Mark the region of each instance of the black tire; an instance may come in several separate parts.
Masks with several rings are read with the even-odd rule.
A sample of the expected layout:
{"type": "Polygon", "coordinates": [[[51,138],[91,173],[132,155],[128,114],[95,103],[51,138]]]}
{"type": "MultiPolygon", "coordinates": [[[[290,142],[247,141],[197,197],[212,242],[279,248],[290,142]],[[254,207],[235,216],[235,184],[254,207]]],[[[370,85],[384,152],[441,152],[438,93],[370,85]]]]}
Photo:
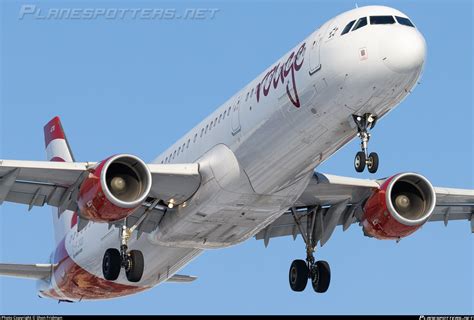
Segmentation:
{"type": "Polygon", "coordinates": [[[140,281],[143,274],[144,268],[144,260],[142,252],[137,250],[131,250],[129,254],[129,260],[130,266],[126,272],[127,279],[131,282],[138,282],[140,281]]]}
{"type": "Polygon", "coordinates": [[[121,267],[121,259],[119,250],[111,248],[108,248],[104,254],[102,268],[104,277],[106,280],[113,281],[117,279],[120,273],[121,267]]]}
{"type": "Polygon", "coordinates": [[[323,293],[327,291],[329,287],[331,275],[330,268],[329,264],[325,261],[317,261],[316,264],[316,275],[312,275],[312,285],[315,292],[319,293],[323,293]]]}
{"type": "Polygon", "coordinates": [[[289,272],[289,280],[290,286],[293,291],[299,292],[303,291],[306,287],[308,280],[309,270],[305,261],[303,260],[294,260],[291,265],[289,272]]]}
{"type": "Polygon", "coordinates": [[[369,172],[372,173],[376,173],[378,169],[379,163],[379,158],[377,153],[373,152],[369,154],[369,159],[367,167],[369,172]]]}
{"type": "Polygon", "coordinates": [[[363,172],[365,168],[366,164],[366,157],[364,152],[360,151],[356,154],[354,161],[354,166],[356,171],[359,172],[363,172]]]}

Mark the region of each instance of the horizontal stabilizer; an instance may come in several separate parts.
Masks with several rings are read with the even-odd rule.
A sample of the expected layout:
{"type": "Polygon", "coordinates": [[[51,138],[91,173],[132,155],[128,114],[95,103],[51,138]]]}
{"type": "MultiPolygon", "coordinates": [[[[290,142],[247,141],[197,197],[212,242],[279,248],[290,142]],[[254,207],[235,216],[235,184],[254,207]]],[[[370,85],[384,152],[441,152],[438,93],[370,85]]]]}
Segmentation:
{"type": "Polygon", "coordinates": [[[183,283],[192,282],[196,280],[198,278],[194,276],[184,275],[175,274],[166,281],[168,282],[183,283]]]}
{"type": "Polygon", "coordinates": [[[49,264],[0,264],[0,276],[6,276],[22,278],[37,279],[45,279],[50,277],[53,265],[49,264]]]}

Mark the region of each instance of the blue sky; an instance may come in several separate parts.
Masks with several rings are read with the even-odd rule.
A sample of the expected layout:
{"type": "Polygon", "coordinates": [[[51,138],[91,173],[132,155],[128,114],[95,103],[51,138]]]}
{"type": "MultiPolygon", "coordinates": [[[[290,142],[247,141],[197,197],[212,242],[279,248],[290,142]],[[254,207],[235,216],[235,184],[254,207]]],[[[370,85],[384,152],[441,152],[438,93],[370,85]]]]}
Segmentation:
{"type": "MultiPolygon", "coordinates": [[[[149,162],[238,90],[328,19],[355,6],[355,1],[292,1],[174,2],[104,1],[100,2],[48,1],[0,1],[1,24],[0,29],[0,159],[44,160],[42,126],[53,116],[60,115],[77,161],[98,161],[118,152],[134,153],[149,162]],[[181,12],[186,8],[218,8],[214,19],[194,20],[106,20],[39,20],[28,16],[19,21],[19,11],[22,4],[35,4],[39,7],[82,8],[174,8],[181,12]]],[[[231,248],[206,252],[181,271],[200,278],[193,284],[165,284],[134,296],[108,301],[62,304],[37,297],[34,281],[0,277],[0,314],[365,314],[470,314],[474,313],[473,241],[468,222],[451,222],[446,229],[442,223],[429,224],[399,244],[366,238],[356,224],[344,233],[339,227],[325,246],[317,251],[317,258],[331,262],[332,285],[325,295],[316,295],[310,288],[302,293],[293,293],[288,286],[288,268],[293,259],[305,257],[302,239],[281,238],[272,241],[266,250],[261,242],[253,239],[231,248]]],[[[405,171],[421,172],[435,184],[450,187],[473,188],[473,4],[469,1],[357,1],[358,5],[385,4],[405,12],[423,33],[428,44],[428,57],[422,82],[409,97],[374,129],[370,148],[379,152],[381,163],[377,178],[405,171]]],[[[0,209],[0,262],[45,263],[53,247],[53,239],[50,208],[36,208],[28,213],[26,206],[5,204],[0,209]]],[[[352,162],[359,142],[353,141],[320,167],[319,171],[341,175],[369,177],[367,173],[355,174],[352,162]]]]}

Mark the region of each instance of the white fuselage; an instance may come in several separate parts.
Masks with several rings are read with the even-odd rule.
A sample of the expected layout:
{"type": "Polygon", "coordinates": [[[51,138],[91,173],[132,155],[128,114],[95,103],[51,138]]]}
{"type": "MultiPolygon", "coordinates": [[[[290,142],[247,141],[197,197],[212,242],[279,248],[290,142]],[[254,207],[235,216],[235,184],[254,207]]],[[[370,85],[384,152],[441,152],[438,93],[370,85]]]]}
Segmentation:
{"type": "MultiPolygon", "coordinates": [[[[324,24],[232,97],[157,158],[155,163],[202,163],[203,179],[200,189],[185,204],[168,211],[157,230],[138,239],[134,235],[128,244],[131,249],[139,248],[145,256],[145,270],[142,279],[135,285],[150,288],[167,279],[206,249],[227,247],[249,239],[285,212],[299,198],[316,167],[356,136],[357,132],[352,121],[352,114],[372,113],[379,119],[399,104],[414,87],[421,73],[425,56],[425,42],[417,28],[399,24],[371,25],[341,35],[341,31],[350,21],[375,15],[407,16],[392,8],[372,6],[356,9],[342,14],[324,24]]],[[[78,233],[75,227],[66,237],[65,246],[69,255],[79,266],[98,277],[102,277],[102,257],[106,248],[119,248],[119,229],[100,223],[91,223],[78,233]]],[[[123,271],[116,282],[129,285],[123,271]]],[[[66,291],[63,299],[72,299],[66,291]]]]}

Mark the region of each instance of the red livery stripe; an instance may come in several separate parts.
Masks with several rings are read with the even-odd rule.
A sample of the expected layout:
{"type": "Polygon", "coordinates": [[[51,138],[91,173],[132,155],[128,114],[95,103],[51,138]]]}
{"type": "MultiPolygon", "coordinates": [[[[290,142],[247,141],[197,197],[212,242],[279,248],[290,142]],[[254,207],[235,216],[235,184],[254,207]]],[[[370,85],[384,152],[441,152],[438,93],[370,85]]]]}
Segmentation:
{"type": "Polygon", "coordinates": [[[45,125],[44,127],[45,147],[47,147],[52,140],[59,139],[65,139],[65,135],[61,125],[60,118],[56,116],[45,125]]]}
{"type": "Polygon", "coordinates": [[[66,249],[64,239],[59,243],[55,252],[54,259],[55,264],[52,275],[55,279],[57,287],[60,292],[51,287],[41,293],[44,295],[59,300],[64,298],[64,296],[72,300],[84,300],[107,299],[120,297],[137,293],[149,289],[149,286],[138,286],[126,285],[111,281],[106,280],[88,272],[73,261],[66,249]]]}
{"type": "Polygon", "coordinates": [[[65,160],[60,157],[56,156],[54,157],[49,161],[58,162],[65,162],[65,160]]]}
{"type": "Polygon", "coordinates": [[[74,212],[74,213],[71,219],[71,230],[78,222],[78,216],[77,212],[74,212]]]}

